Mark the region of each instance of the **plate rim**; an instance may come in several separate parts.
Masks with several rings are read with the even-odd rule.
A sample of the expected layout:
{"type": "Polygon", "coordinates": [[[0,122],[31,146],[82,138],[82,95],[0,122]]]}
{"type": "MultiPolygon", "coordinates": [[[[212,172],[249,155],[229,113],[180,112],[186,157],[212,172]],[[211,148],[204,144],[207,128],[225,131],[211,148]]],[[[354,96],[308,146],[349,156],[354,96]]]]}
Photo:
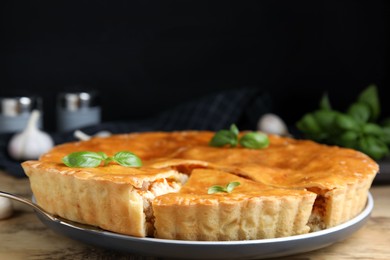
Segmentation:
{"type": "Polygon", "coordinates": [[[225,246],[251,245],[282,243],[309,239],[331,234],[345,229],[359,223],[369,217],[374,207],[374,202],[373,197],[369,191],[365,208],[355,217],[343,223],[333,227],[322,230],[309,233],[285,237],[250,240],[226,241],[202,241],[184,240],[166,239],[146,237],[136,237],[104,230],[100,228],[78,223],[61,218],[58,218],[59,221],[54,221],[47,219],[43,220],[44,216],[37,212],[36,213],[44,224],[51,222],[55,222],[60,225],[69,228],[98,235],[109,236],[118,239],[123,239],[133,241],[149,243],[153,243],[175,245],[207,246],[218,246],[216,245],[225,246]]]}

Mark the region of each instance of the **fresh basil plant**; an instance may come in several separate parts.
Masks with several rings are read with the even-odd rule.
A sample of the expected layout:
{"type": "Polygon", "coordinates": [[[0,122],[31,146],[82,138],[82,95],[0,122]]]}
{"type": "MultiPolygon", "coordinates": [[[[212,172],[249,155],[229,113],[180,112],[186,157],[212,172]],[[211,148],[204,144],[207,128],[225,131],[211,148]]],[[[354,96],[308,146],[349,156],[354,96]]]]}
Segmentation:
{"type": "Polygon", "coordinates": [[[380,115],[380,104],[376,85],[370,85],[360,93],[355,102],[351,104],[345,112],[338,111],[332,108],[328,96],[324,95],[320,101],[319,109],[313,112],[305,114],[296,124],[297,128],[308,138],[322,143],[347,147],[361,151],[378,161],[389,154],[390,136],[390,124],[385,122],[390,122],[390,118],[380,125],[377,121],[380,115]]]}

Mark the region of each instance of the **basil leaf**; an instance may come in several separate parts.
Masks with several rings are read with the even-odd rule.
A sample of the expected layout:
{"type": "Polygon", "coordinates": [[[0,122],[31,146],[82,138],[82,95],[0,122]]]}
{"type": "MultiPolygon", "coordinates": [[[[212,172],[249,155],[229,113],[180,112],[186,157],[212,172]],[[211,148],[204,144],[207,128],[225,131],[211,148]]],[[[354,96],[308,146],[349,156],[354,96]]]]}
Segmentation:
{"type": "Polygon", "coordinates": [[[246,133],[246,134],[240,138],[239,142],[241,146],[252,149],[260,149],[265,148],[269,146],[269,139],[267,135],[263,133],[255,132],[246,133]]]}
{"type": "Polygon", "coordinates": [[[353,130],[358,131],[359,129],[359,125],[356,120],[352,117],[346,114],[338,114],[336,117],[336,124],[340,129],[347,130],[353,130]]]}
{"type": "Polygon", "coordinates": [[[227,185],[226,190],[229,194],[230,193],[238,186],[240,185],[240,182],[231,182],[227,185]]]}
{"type": "Polygon", "coordinates": [[[101,154],[96,153],[94,152],[83,151],[79,152],[75,152],[68,155],[63,158],[62,160],[66,166],[71,167],[79,167],[83,168],[92,167],[96,167],[100,165],[103,159],[101,154]]]}
{"type": "Polygon", "coordinates": [[[302,131],[306,133],[311,133],[309,134],[317,133],[321,133],[322,131],[313,114],[309,113],[307,114],[305,114],[301,120],[297,123],[297,128],[302,131]]]}
{"type": "Polygon", "coordinates": [[[218,186],[220,185],[211,186],[208,190],[208,194],[212,194],[220,192],[231,193],[236,187],[240,185],[240,182],[229,182],[226,187],[218,186]]]}
{"type": "Polygon", "coordinates": [[[377,92],[377,88],[375,85],[371,85],[366,88],[366,89],[362,91],[358,98],[358,102],[361,102],[367,104],[370,108],[371,112],[370,116],[370,120],[374,121],[375,120],[379,117],[380,113],[380,104],[377,92]]]}
{"type": "Polygon", "coordinates": [[[370,107],[365,103],[359,102],[351,105],[348,110],[347,113],[359,122],[364,123],[368,122],[369,119],[371,114],[370,107]]]}
{"type": "Polygon", "coordinates": [[[355,148],[357,140],[359,136],[359,135],[357,132],[353,131],[345,131],[347,132],[343,132],[337,139],[336,137],[336,145],[339,145],[350,148],[355,148]]]}
{"type": "Polygon", "coordinates": [[[220,192],[227,192],[225,188],[221,186],[215,185],[216,186],[211,186],[208,190],[208,194],[212,194],[220,192]]]}
{"type": "Polygon", "coordinates": [[[108,158],[108,156],[103,152],[97,152],[97,154],[99,154],[103,160],[109,159],[108,158]]]}
{"type": "Polygon", "coordinates": [[[366,137],[361,138],[359,142],[359,150],[376,160],[380,159],[384,156],[388,154],[389,154],[389,150],[386,144],[380,140],[372,136],[364,136],[366,137]]]}
{"type": "Polygon", "coordinates": [[[384,136],[384,132],[382,128],[378,125],[373,123],[368,123],[362,126],[362,131],[364,134],[373,135],[378,137],[382,137],[384,136]]]}
{"type": "Polygon", "coordinates": [[[232,131],[228,130],[221,130],[217,132],[210,141],[209,145],[212,146],[217,147],[221,147],[227,145],[229,145],[233,147],[237,146],[237,136],[232,131]]]}
{"type": "Polygon", "coordinates": [[[103,160],[105,165],[113,161],[123,166],[130,167],[135,167],[142,166],[142,160],[134,154],[130,152],[124,151],[116,153],[113,157],[108,157],[105,153],[101,152],[95,152],[84,151],[80,152],[75,152],[63,157],[62,161],[69,167],[96,167],[100,165],[103,160]]]}
{"type": "Polygon", "coordinates": [[[126,167],[138,167],[142,166],[142,162],[140,158],[133,153],[126,151],[122,151],[115,154],[112,159],[119,164],[126,167]]]}
{"type": "Polygon", "coordinates": [[[390,145],[390,126],[388,127],[384,127],[382,128],[383,134],[382,138],[380,139],[388,145],[390,145]]]}
{"type": "Polygon", "coordinates": [[[237,137],[238,137],[239,131],[239,130],[235,124],[232,124],[230,127],[230,131],[237,137]]]}
{"type": "Polygon", "coordinates": [[[338,113],[336,111],[330,110],[318,110],[313,113],[313,115],[314,119],[317,123],[321,130],[324,130],[326,133],[334,131],[334,126],[335,118],[338,113]]]}
{"type": "Polygon", "coordinates": [[[327,94],[325,92],[322,97],[319,104],[319,108],[322,110],[332,110],[332,108],[327,94]]]}

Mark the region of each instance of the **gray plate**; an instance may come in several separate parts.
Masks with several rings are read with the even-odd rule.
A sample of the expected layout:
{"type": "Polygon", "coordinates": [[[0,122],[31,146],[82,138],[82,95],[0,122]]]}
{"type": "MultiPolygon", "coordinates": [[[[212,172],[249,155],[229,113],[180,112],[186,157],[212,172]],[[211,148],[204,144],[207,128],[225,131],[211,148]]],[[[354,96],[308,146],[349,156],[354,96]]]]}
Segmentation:
{"type": "Polygon", "coordinates": [[[346,238],[363,226],[368,219],[372,211],[374,204],[371,194],[369,194],[367,204],[365,208],[359,215],[345,223],[332,228],[307,234],[293,236],[281,238],[255,240],[237,241],[217,241],[213,242],[199,241],[191,241],[171,240],[152,238],[141,238],[118,234],[102,230],[91,226],[83,225],[63,219],[59,219],[59,221],[52,221],[37,213],[40,220],[47,226],[56,232],[87,244],[137,255],[172,258],[195,259],[260,259],[285,256],[300,253],[307,252],[325,247],[342,240],[346,238]]]}

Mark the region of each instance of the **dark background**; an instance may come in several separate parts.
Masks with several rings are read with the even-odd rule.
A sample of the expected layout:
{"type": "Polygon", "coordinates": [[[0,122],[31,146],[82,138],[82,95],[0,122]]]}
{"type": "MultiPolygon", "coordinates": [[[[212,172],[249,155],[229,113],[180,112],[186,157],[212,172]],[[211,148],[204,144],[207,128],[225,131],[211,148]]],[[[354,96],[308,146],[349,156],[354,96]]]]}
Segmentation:
{"type": "Polygon", "coordinates": [[[58,92],[72,85],[83,85],[100,91],[104,121],[131,120],[150,116],[158,112],[209,93],[247,86],[254,86],[270,93],[274,101],[273,112],[278,113],[290,124],[294,124],[304,113],[315,109],[322,94],[327,91],[334,107],[343,110],[370,82],[378,85],[382,106],[382,115],[390,116],[390,105],[386,100],[385,92],[388,87],[389,57],[389,1],[173,1],[1,1],[1,15],[0,96],[31,92],[44,97],[45,127],[49,130],[55,129],[54,119],[55,97],[58,92]]]}

